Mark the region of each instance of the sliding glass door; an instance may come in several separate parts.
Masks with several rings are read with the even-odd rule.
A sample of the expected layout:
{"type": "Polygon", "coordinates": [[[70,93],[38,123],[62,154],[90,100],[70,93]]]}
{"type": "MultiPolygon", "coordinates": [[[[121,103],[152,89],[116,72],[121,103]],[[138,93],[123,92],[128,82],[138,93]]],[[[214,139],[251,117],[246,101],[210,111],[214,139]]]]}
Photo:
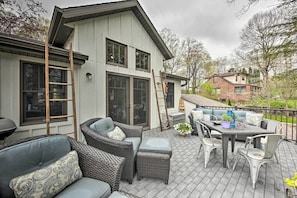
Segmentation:
{"type": "Polygon", "coordinates": [[[148,80],[138,79],[135,78],[133,81],[134,86],[133,89],[134,89],[133,93],[134,103],[133,108],[134,106],[133,118],[134,124],[137,125],[148,126],[148,116],[149,93],[149,82],[148,80]]]}
{"type": "Polygon", "coordinates": [[[108,95],[107,93],[108,101],[107,99],[108,105],[108,115],[114,120],[123,123],[134,125],[148,126],[149,120],[149,107],[148,109],[149,101],[149,80],[141,79],[133,77],[120,76],[111,74],[108,74],[108,95]]]}
{"type": "Polygon", "coordinates": [[[127,77],[112,75],[108,75],[108,116],[112,117],[113,120],[119,122],[123,123],[130,124],[130,110],[129,106],[130,102],[130,84],[130,79],[127,77]]]}

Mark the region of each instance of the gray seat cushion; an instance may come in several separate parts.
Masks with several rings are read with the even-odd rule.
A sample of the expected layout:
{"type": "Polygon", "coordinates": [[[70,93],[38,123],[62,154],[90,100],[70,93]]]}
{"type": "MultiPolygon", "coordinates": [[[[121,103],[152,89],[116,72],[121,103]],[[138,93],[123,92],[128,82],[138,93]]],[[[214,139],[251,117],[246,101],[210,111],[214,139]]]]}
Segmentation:
{"type": "Polygon", "coordinates": [[[75,182],[69,186],[56,196],[56,198],[96,198],[100,197],[104,198],[108,197],[111,193],[111,189],[109,185],[105,182],[90,178],[84,177],[75,182]]]}
{"type": "Polygon", "coordinates": [[[141,152],[150,152],[154,153],[169,154],[171,157],[172,153],[172,150],[171,145],[169,140],[165,138],[154,138],[150,137],[143,140],[140,146],[138,151],[141,152]]]}
{"type": "Polygon", "coordinates": [[[227,110],[223,110],[215,109],[217,110],[213,110],[213,114],[217,119],[218,120],[222,120],[222,115],[227,113],[227,110]]]}
{"type": "Polygon", "coordinates": [[[135,157],[137,153],[141,140],[139,137],[128,137],[127,139],[126,137],[124,141],[131,142],[132,142],[133,148],[133,156],[135,157]]]}
{"type": "Polygon", "coordinates": [[[114,124],[111,118],[109,117],[105,117],[107,118],[103,118],[98,120],[92,124],[90,126],[91,129],[96,132],[100,135],[107,137],[107,133],[113,130],[114,128],[114,124]]]}
{"type": "Polygon", "coordinates": [[[234,110],[233,113],[235,114],[236,118],[236,120],[240,121],[244,121],[246,118],[246,111],[236,110],[234,110]]]}

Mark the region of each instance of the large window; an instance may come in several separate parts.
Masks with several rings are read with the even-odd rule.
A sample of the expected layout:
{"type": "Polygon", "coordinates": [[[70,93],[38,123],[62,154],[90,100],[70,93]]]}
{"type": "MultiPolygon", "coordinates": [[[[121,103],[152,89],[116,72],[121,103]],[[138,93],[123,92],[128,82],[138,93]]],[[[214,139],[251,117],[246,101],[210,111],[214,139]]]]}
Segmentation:
{"type": "Polygon", "coordinates": [[[127,46],[107,39],[106,42],[106,59],[107,63],[119,66],[126,67],[127,67],[127,46]]]}
{"type": "Polygon", "coordinates": [[[165,85],[166,85],[165,92],[166,100],[168,109],[169,108],[173,108],[174,106],[174,83],[166,82],[165,85]]]}
{"type": "Polygon", "coordinates": [[[245,93],[246,93],[246,86],[241,86],[243,87],[235,87],[235,90],[234,90],[236,94],[245,93]]]}
{"type": "Polygon", "coordinates": [[[149,71],[150,69],[150,56],[149,54],[139,50],[136,50],[136,69],[140,70],[149,71]]]}
{"type": "MultiPolygon", "coordinates": [[[[45,120],[45,72],[44,65],[30,62],[21,62],[21,120],[22,124],[30,124],[43,123],[45,120]]],[[[55,85],[50,85],[50,98],[58,99],[67,98],[67,90],[65,86],[55,85]]],[[[50,107],[51,112],[51,116],[65,115],[67,111],[67,102],[51,102],[50,107]]],[[[50,81],[57,82],[66,82],[66,71],[50,69],[50,81]]]]}

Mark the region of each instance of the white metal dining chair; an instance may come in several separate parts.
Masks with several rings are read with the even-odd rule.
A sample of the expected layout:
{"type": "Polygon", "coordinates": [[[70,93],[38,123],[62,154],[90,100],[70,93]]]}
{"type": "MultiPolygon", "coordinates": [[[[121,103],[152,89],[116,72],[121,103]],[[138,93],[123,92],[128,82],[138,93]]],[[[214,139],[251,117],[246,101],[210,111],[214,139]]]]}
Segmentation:
{"type": "Polygon", "coordinates": [[[198,134],[198,136],[200,139],[201,143],[199,147],[198,153],[198,157],[202,146],[203,147],[204,153],[204,164],[205,168],[206,168],[209,161],[211,152],[214,150],[218,149],[222,149],[222,141],[219,139],[213,138],[211,133],[208,127],[207,127],[202,123],[200,121],[196,121],[196,126],[198,134]]]}
{"type": "MultiPolygon", "coordinates": [[[[271,131],[272,131],[276,134],[281,134],[282,127],[283,126],[279,124],[281,123],[275,120],[267,120],[267,126],[266,130],[271,131]]],[[[267,142],[267,138],[261,138],[261,148],[264,149],[265,145],[267,142]]],[[[279,162],[279,161],[276,153],[275,152],[274,156],[277,162],[278,164],[279,162]]]]}
{"type": "MultiPolygon", "coordinates": [[[[218,121],[218,120],[217,116],[210,114],[206,114],[208,115],[204,115],[203,120],[205,121],[209,121],[213,120],[214,121],[218,121]]],[[[222,138],[222,134],[219,132],[215,130],[210,130],[210,131],[212,135],[212,137],[217,138],[222,138]]]]}
{"type": "Polygon", "coordinates": [[[252,182],[252,186],[254,190],[255,189],[255,185],[258,178],[259,169],[263,164],[267,164],[271,167],[274,178],[275,184],[278,189],[276,178],[274,173],[273,166],[274,162],[273,157],[280,143],[283,139],[284,138],[282,135],[278,134],[268,134],[264,135],[258,135],[251,137],[247,138],[247,142],[246,147],[242,148],[238,148],[235,161],[233,168],[233,172],[234,171],[241,155],[242,156],[249,162],[250,168],[250,174],[252,182]],[[267,141],[263,150],[259,148],[254,148],[253,142],[255,138],[263,138],[261,137],[267,138],[267,141]]]}

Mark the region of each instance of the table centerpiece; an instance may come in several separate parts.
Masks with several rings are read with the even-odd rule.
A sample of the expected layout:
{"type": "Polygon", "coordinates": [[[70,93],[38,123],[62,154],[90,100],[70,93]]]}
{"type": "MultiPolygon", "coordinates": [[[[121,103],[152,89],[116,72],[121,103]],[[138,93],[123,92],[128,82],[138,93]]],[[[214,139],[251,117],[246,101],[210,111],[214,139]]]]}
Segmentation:
{"type": "Polygon", "coordinates": [[[226,114],[222,114],[222,116],[221,120],[222,118],[221,125],[223,128],[230,128],[230,125],[233,119],[230,115],[226,114]]]}

